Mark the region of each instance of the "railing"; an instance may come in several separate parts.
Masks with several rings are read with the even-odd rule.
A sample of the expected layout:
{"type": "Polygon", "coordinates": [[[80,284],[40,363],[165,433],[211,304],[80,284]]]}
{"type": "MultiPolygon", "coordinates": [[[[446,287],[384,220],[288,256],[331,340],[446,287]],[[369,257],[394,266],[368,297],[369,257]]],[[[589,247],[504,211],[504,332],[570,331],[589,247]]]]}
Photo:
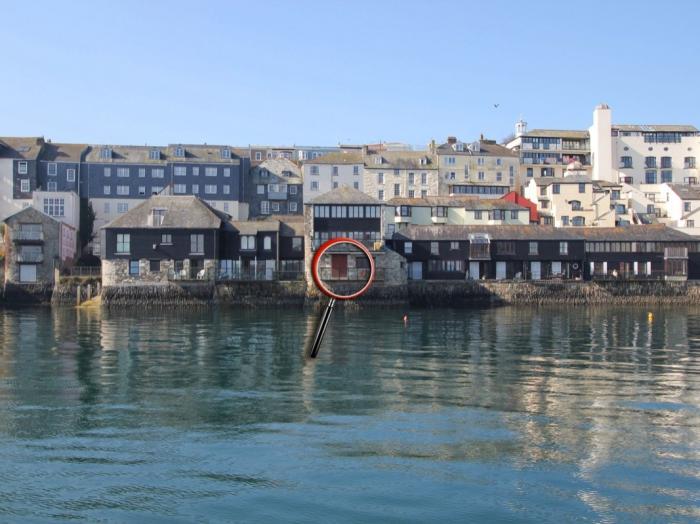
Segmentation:
{"type": "Polygon", "coordinates": [[[664,271],[655,270],[649,274],[619,273],[615,274],[613,273],[601,274],[603,273],[595,274],[595,273],[591,275],[591,280],[600,281],[648,281],[663,280],[669,277],[687,277],[687,275],[669,275],[664,271]]]}
{"type": "Polygon", "coordinates": [[[214,268],[208,268],[204,269],[196,269],[186,270],[184,269],[178,270],[169,269],[167,277],[169,281],[206,281],[213,280],[216,274],[214,268]]]}
{"type": "Polygon", "coordinates": [[[17,262],[32,263],[40,263],[44,261],[43,253],[17,253],[17,262]]]}
{"type": "Polygon", "coordinates": [[[97,277],[101,276],[101,267],[97,266],[73,266],[75,267],[68,268],[65,272],[68,276],[85,277],[97,277]]]}
{"type": "MultiPolygon", "coordinates": [[[[319,278],[324,282],[347,281],[360,281],[365,282],[369,278],[370,272],[370,268],[348,268],[344,270],[340,270],[326,267],[326,268],[319,268],[319,278]]],[[[383,270],[377,269],[375,272],[375,280],[383,280],[383,270]]]]}
{"type": "Polygon", "coordinates": [[[219,282],[234,281],[288,281],[303,280],[304,276],[303,271],[272,271],[261,268],[254,270],[240,270],[224,271],[213,268],[202,269],[189,271],[185,270],[169,270],[168,275],[168,281],[189,281],[208,282],[215,281],[219,282]]]}
{"type": "MultiPolygon", "coordinates": [[[[382,240],[357,240],[372,251],[376,251],[380,249],[383,244],[382,240]],[[374,244],[379,244],[378,246],[374,244]]],[[[314,250],[319,248],[327,240],[319,240],[313,239],[312,246],[314,250]]],[[[347,245],[340,244],[338,247],[338,251],[346,250],[348,249],[347,245]]]]}
{"type": "Polygon", "coordinates": [[[44,241],[44,235],[43,231],[25,230],[19,230],[14,232],[13,237],[15,241],[44,241]]]}

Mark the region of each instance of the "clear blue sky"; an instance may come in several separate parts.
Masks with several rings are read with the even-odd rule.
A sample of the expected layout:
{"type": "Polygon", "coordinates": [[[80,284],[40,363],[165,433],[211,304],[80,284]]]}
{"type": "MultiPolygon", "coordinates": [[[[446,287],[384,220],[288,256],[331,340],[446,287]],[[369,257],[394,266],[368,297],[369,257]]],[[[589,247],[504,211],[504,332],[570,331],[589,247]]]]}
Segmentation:
{"type": "Polygon", "coordinates": [[[0,87],[0,135],[43,135],[56,141],[103,143],[160,144],[175,142],[246,144],[329,144],[386,140],[422,144],[454,134],[469,141],[481,133],[499,140],[510,132],[521,113],[533,128],[588,128],[594,106],[603,100],[611,106],[615,123],[700,123],[698,44],[697,32],[700,1],[636,2],[606,0],[602,2],[408,1],[171,2],[121,1],[107,2],[4,2],[0,4],[2,65],[0,87]]]}

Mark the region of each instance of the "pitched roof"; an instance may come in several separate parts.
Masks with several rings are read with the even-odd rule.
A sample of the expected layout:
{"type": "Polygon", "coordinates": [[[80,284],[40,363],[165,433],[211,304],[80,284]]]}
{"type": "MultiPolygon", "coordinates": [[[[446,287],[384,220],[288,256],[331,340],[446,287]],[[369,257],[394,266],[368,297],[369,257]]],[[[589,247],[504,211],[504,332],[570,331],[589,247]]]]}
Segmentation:
{"type": "Polygon", "coordinates": [[[273,219],[268,220],[259,220],[237,221],[230,220],[229,223],[241,235],[254,235],[260,232],[277,232],[280,228],[280,224],[279,220],[273,219]]]}
{"type": "Polygon", "coordinates": [[[380,203],[379,201],[360,191],[351,187],[346,186],[345,185],[318,196],[310,200],[308,204],[367,204],[376,205],[380,203]]]}
{"type": "Polygon", "coordinates": [[[258,164],[252,171],[255,176],[259,178],[261,169],[266,169],[271,174],[283,178],[290,183],[301,183],[302,173],[298,164],[286,158],[274,158],[272,159],[267,159],[258,164]],[[291,176],[284,176],[285,171],[291,173],[291,176]]]}
{"type": "Polygon", "coordinates": [[[673,184],[668,184],[669,188],[675,193],[683,200],[700,200],[700,188],[696,186],[683,185],[673,184]]]}
{"type": "Polygon", "coordinates": [[[498,144],[493,140],[480,139],[478,142],[470,143],[460,143],[464,146],[462,150],[455,149],[456,144],[445,143],[438,146],[437,149],[438,154],[445,155],[470,155],[510,157],[519,157],[518,153],[504,146],[498,144]],[[479,143],[479,150],[476,152],[475,144],[479,143]]]}
{"type": "Polygon", "coordinates": [[[166,209],[165,215],[162,224],[154,227],[161,228],[208,229],[217,229],[221,227],[222,221],[228,220],[230,216],[214,209],[202,200],[195,196],[183,195],[155,195],[144,201],[132,209],[108,223],[102,228],[153,228],[151,216],[154,209],[166,209]]]}
{"type": "Polygon", "coordinates": [[[280,236],[304,236],[305,231],[304,216],[299,214],[300,215],[277,215],[265,217],[263,220],[278,220],[280,224],[280,236]]]}
{"type": "Polygon", "coordinates": [[[361,151],[351,151],[343,150],[345,151],[331,152],[310,160],[303,162],[306,164],[363,164],[363,156],[361,151]]]}
{"type": "Polygon", "coordinates": [[[165,148],[161,146],[141,146],[119,145],[89,145],[85,157],[85,162],[94,163],[137,163],[141,164],[145,163],[157,165],[164,165],[168,159],[165,148]],[[111,158],[107,159],[101,158],[103,148],[109,148],[112,152],[111,158]],[[160,159],[150,159],[150,153],[155,150],[159,151],[160,155],[160,159]]]}
{"type": "Polygon", "coordinates": [[[488,234],[491,240],[577,241],[693,241],[694,237],[660,224],[658,225],[635,225],[605,228],[591,227],[569,227],[565,228],[542,225],[495,225],[491,226],[455,225],[431,225],[425,226],[409,225],[394,234],[393,239],[422,240],[468,240],[470,234],[488,234]]]}
{"type": "Polygon", "coordinates": [[[213,163],[240,164],[240,159],[233,147],[225,145],[191,144],[169,144],[166,149],[166,153],[170,162],[192,162],[213,163]],[[221,157],[221,153],[222,149],[229,149],[231,158],[227,159],[221,157]],[[175,156],[175,152],[178,147],[182,147],[185,153],[184,157],[175,156]]]}
{"type": "Polygon", "coordinates": [[[22,216],[27,215],[31,216],[30,220],[36,220],[38,216],[42,221],[58,224],[59,222],[58,220],[45,213],[41,210],[37,208],[32,205],[30,205],[6,217],[2,222],[9,223],[15,220],[21,219],[22,216]]]}
{"type": "Polygon", "coordinates": [[[621,131],[636,132],[686,132],[697,133],[698,129],[692,125],[667,125],[663,124],[659,125],[653,124],[654,125],[636,124],[613,124],[611,129],[616,129],[621,131]]]}
{"type": "Polygon", "coordinates": [[[437,157],[433,154],[425,151],[383,151],[369,153],[365,158],[365,169],[404,169],[427,170],[434,170],[438,169],[437,157]],[[381,163],[377,163],[377,159],[381,159],[381,163]]]}
{"type": "Polygon", "coordinates": [[[45,143],[43,137],[0,137],[0,158],[8,158],[30,160],[36,160],[38,157],[45,143]]]}
{"type": "Polygon", "coordinates": [[[569,175],[571,176],[559,177],[545,177],[535,178],[531,179],[536,183],[537,186],[548,186],[554,184],[568,184],[591,183],[596,183],[599,181],[594,181],[590,176],[584,175],[569,175]]]}
{"type": "Polygon", "coordinates": [[[426,207],[437,206],[463,208],[469,210],[480,210],[503,209],[507,210],[526,209],[526,208],[515,203],[501,199],[482,199],[471,196],[430,196],[422,198],[394,198],[388,201],[388,205],[401,206],[426,207]]]}
{"type": "Polygon", "coordinates": [[[77,163],[81,162],[84,153],[87,151],[88,147],[86,144],[74,144],[62,143],[46,142],[41,155],[41,160],[52,162],[72,162],[77,163]]]}

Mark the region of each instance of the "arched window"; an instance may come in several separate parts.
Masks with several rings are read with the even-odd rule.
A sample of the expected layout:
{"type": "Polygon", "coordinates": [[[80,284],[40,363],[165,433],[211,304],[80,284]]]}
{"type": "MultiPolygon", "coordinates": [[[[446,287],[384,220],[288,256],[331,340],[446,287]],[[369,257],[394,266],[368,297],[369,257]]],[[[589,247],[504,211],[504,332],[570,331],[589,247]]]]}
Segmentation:
{"type": "Polygon", "coordinates": [[[572,224],[575,226],[585,226],[585,217],[580,216],[576,216],[572,218],[572,224]]]}

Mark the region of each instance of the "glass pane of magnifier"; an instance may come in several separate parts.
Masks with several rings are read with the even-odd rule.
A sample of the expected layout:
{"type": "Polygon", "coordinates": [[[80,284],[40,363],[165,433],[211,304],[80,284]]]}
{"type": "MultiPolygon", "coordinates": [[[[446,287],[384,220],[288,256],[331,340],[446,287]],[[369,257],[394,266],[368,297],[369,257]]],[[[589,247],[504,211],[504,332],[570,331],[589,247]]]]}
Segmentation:
{"type": "Polygon", "coordinates": [[[312,263],[312,273],[313,279],[318,289],[330,299],[319,320],[319,324],[310,351],[310,357],[316,358],[336,300],[349,300],[359,297],[368,290],[375,276],[375,267],[373,258],[368,248],[360,241],[347,238],[335,238],[326,242],[317,250],[312,263]]]}

